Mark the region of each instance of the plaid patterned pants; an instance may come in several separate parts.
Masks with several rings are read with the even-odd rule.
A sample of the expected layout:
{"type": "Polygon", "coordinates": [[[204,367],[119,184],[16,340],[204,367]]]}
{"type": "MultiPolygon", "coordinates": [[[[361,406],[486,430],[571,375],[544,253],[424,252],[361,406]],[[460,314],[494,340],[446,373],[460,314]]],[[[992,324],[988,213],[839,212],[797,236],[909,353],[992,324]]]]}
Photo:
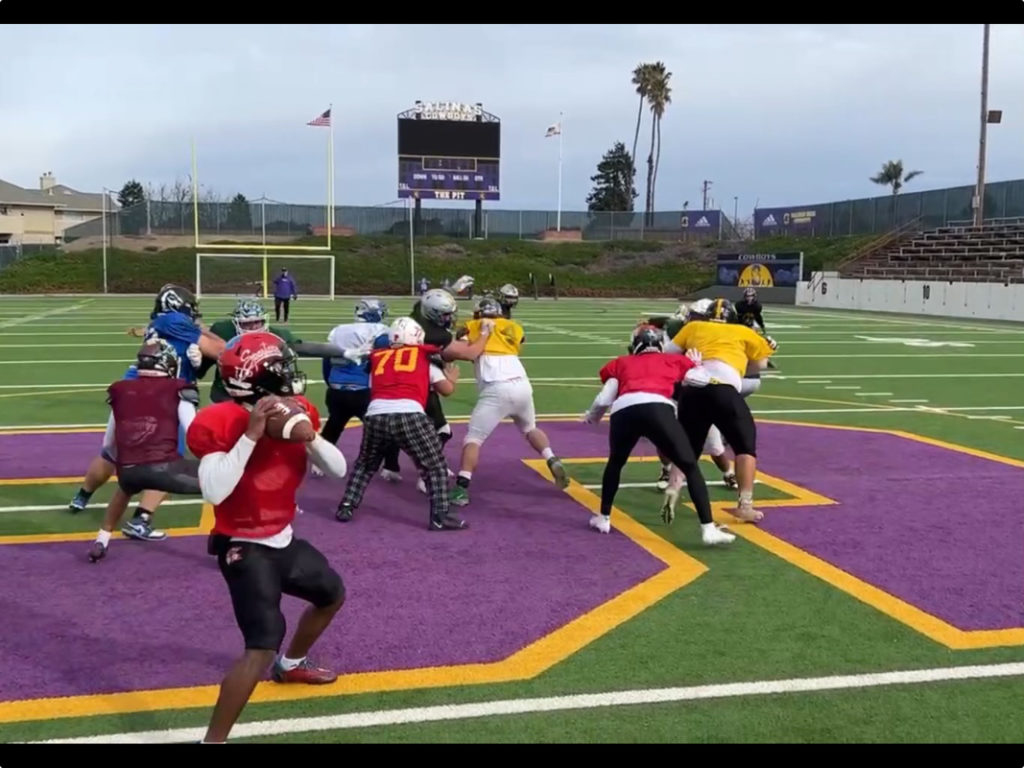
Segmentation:
{"type": "Polygon", "coordinates": [[[447,466],[441,442],[431,419],[423,413],[407,412],[368,416],[364,418],[361,448],[348,483],[343,500],[355,509],[359,506],[371,479],[381,466],[390,444],[394,443],[414,460],[417,467],[423,475],[430,499],[431,516],[437,519],[446,517],[449,510],[449,500],[447,483],[447,466]]]}

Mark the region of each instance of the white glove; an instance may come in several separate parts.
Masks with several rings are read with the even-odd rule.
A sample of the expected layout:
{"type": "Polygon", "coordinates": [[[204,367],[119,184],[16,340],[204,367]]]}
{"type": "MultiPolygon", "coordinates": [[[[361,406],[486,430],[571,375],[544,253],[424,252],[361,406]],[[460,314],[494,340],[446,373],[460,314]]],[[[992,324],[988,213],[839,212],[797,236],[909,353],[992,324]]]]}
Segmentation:
{"type": "Polygon", "coordinates": [[[358,347],[345,349],[343,355],[344,358],[356,364],[360,364],[370,353],[373,347],[373,340],[368,340],[358,347]]]}
{"type": "Polygon", "coordinates": [[[188,359],[194,368],[198,368],[202,365],[203,359],[203,355],[198,345],[193,343],[188,346],[186,353],[188,359]]]}
{"type": "Polygon", "coordinates": [[[484,319],[481,324],[481,330],[480,328],[481,335],[485,336],[490,335],[493,331],[495,323],[493,319],[484,319]]]}
{"type": "Polygon", "coordinates": [[[599,423],[607,410],[607,407],[603,406],[593,406],[585,412],[580,420],[584,423],[592,424],[599,423]]]}
{"type": "Polygon", "coordinates": [[[765,335],[764,338],[767,343],[772,350],[777,350],[778,344],[772,337],[765,335]]]}
{"type": "Polygon", "coordinates": [[[697,365],[701,365],[702,361],[702,356],[699,350],[695,348],[686,349],[685,356],[697,365]]]}

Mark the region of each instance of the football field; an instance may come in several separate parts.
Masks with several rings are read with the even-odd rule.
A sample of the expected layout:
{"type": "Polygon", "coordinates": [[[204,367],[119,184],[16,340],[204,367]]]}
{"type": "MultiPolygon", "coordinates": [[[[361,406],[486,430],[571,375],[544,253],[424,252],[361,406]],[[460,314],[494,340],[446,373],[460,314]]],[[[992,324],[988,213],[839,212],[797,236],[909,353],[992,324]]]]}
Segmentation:
{"type": "MultiPolygon", "coordinates": [[[[742,524],[727,513],[735,498],[710,460],[703,462],[718,519],[738,535],[728,548],[704,548],[688,498],[670,527],[661,521],[654,448],[642,442],[624,473],[609,536],[586,525],[598,503],[609,425],[584,425],[579,418],[597,393],[599,367],[625,350],[631,329],[642,315],[675,311],[672,300],[523,300],[514,315],[526,331],[524,354],[542,424],[574,480],[563,492],[512,425],[504,423],[484,446],[462,532],[428,532],[426,497],[417,492],[411,461],[402,456],[403,482],[393,486],[375,478],[354,521],[342,526],[332,516],[345,482],[309,477],[300,493],[296,532],[321,548],[344,577],[349,598],[310,658],[340,672],[335,684],[309,687],[261,683],[233,733],[232,741],[421,742],[1024,742],[1024,675],[1024,324],[766,306],[767,331],[779,342],[775,365],[749,403],[758,421],[760,524],[742,524]]],[[[4,298],[0,310],[0,563],[5,581],[0,666],[0,741],[177,742],[201,738],[222,676],[242,648],[226,588],[205,544],[213,509],[194,498],[171,498],[154,517],[170,538],[148,544],[115,536],[106,560],[92,565],[86,557],[114,483],[97,492],[87,510],[74,515],[66,508],[100,443],[107,416],[105,388],[124,373],[140,343],[126,329],[146,325],[152,298],[4,298]]],[[[322,341],[332,326],[353,319],[354,299],[294,301],[289,328],[301,339],[322,341]]],[[[454,468],[475,394],[471,365],[462,364],[463,377],[444,407],[456,431],[445,452],[454,468]]],[[[319,359],[303,359],[312,403],[324,407],[319,359]]],[[[206,325],[228,314],[235,301],[215,298],[201,302],[206,325]]],[[[338,444],[351,465],[359,451],[359,425],[350,425],[338,444]]],[[[302,605],[285,597],[290,634],[302,605]]],[[[392,317],[409,309],[408,298],[388,300],[392,317]]]]}

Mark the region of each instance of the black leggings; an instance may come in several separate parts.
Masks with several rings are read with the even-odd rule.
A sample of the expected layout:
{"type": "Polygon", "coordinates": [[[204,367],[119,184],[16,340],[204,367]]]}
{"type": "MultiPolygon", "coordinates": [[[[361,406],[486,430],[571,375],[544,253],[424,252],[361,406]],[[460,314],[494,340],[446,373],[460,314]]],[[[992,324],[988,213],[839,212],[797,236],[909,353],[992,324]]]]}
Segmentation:
{"type": "Polygon", "coordinates": [[[602,481],[601,513],[606,516],[610,514],[619,487],[621,472],[638,441],[642,438],[650,440],[661,454],[682,471],[686,477],[688,493],[695,506],[701,523],[706,524],[713,522],[707,486],[693,451],[671,405],[664,403],[648,402],[627,407],[611,415],[609,438],[610,450],[602,481]]]}
{"type": "MultiPolygon", "coordinates": [[[[366,388],[354,390],[327,388],[326,403],[329,416],[321,431],[322,438],[332,444],[336,444],[348,423],[353,418],[363,419],[370,402],[370,390],[366,388]]],[[[398,461],[399,449],[396,442],[386,450],[384,457],[384,468],[397,473],[400,469],[398,461]]]]}
{"type": "Polygon", "coordinates": [[[154,490],[183,495],[201,495],[198,477],[199,460],[193,459],[179,459],[171,462],[125,466],[118,469],[118,485],[125,493],[132,496],[145,490],[154,490]]]}

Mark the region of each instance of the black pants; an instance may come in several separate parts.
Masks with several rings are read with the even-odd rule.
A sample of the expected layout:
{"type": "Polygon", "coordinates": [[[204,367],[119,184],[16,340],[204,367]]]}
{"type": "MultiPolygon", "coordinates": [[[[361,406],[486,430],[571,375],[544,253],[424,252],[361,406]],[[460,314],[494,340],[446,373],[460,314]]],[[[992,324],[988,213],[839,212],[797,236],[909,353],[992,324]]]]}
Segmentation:
{"type": "Polygon", "coordinates": [[[236,621],[242,633],[246,649],[279,651],[286,633],[286,621],[281,609],[282,594],[296,597],[323,609],[345,598],[345,588],[341,577],[331,566],[324,555],[307,541],[295,538],[286,548],[273,548],[257,543],[232,541],[226,535],[214,534],[210,542],[211,553],[216,554],[220,570],[229,590],[236,621]]]}
{"type": "Polygon", "coordinates": [[[287,322],[289,315],[289,311],[290,299],[283,299],[276,296],[274,300],[275,306],[275,317],[276,321],[282,321],[281,312],[282,306],[284,311],[284,321],[287,322]]]}
{"type": "Polygon", "coordinates": [[[699,455],[711,425],[719,429],[725,442],[731,447],[735,455],[745,455],[756,456],[756,425],[747,402],[733,386],[726,384],[712,384],[702,388],[681,387],[679,393],[678,418],[688,438],[691,449],[699,455]]]}
{"type": "Polygon", "coordinates": [[[683,472],[686,478],[688,494],[695,505],[701,524],[712,523],[712,516],[707,486],[697,462],[698,453],[694,452],[672,406],[666,403],[650,402],[625,407],[610,416],[609,457],[602,479],[601,514],[610,515],[619,486],[622,471],[638,441],[643,437],[652,442],[659,452],[683,472]]]}
{"type": "Polygon", "coordinates": [[[145,464],[125,466],[118,469],[118,485],[127,495],[132,496],[145,490],[154,490],[186,495],[201,495],[198,477],[199,460],[194,459],[179,459],[174,461],[154,464],[145,464]]]}
{"type": "MultiPolygon", "coordinates": [[[[354,418],[363,419],[370,402],[370,389],[353,390],[343,389],[333,389],[328,387],[326,395],[326,404],[329,416],[321,432],[323,439],[336,445],[348,422],[354,418]]],[[[383,460],[384,468],[397,473],[400,469],[398,461],[399,448],[396,442],[386,449],[383,460]]]]}

